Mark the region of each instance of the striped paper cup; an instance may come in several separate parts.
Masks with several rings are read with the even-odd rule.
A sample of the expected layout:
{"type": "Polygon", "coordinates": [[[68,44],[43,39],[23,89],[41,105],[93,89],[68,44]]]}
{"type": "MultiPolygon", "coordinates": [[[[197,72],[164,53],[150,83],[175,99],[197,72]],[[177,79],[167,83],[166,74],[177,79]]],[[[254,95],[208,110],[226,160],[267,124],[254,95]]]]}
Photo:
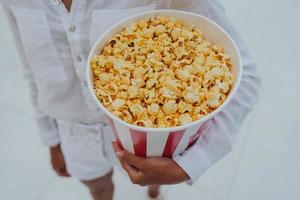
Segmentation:
{"type": "Polygon", "coordinates": [[[93,47],[88,58],[87,69],[87,77],[89,90],[92,96],[95,101],[105,113],[117,142],[126,150],[139,156],[148,157],[171,157],[181,153],[191,146],[201,135],[208,124],[208,120],[212,118],[224,108],[232,98],[238,87],[242,73],[242,66],[240,53],[235,43],[226,31],[225,31],[217,24],[205,17],[197,14],[182,11],[172,10],[156,10],[142,13],[129,17],[114,25],[101,35],[93,47]],[[233,64],[232,72],[235,76],[235,82],[225,102],[218,108],[206,116],[196,121],[180,126],[168,128],[149,128],[137,126],[126,122],[113,115],[110,111],[105,108],[97,98],[94,92],[93,83],[93,74],[91,68],[90,61],[92,57],[100,52],[108,40],[112,38],[112,36],[131,24],[136,21],[158,15],[162,15],[183,20],[188,25],[193,25],[202,30],[206,38],[213,43],[222,45],[225,49],[225,53],[231,56],[233,64]]]}

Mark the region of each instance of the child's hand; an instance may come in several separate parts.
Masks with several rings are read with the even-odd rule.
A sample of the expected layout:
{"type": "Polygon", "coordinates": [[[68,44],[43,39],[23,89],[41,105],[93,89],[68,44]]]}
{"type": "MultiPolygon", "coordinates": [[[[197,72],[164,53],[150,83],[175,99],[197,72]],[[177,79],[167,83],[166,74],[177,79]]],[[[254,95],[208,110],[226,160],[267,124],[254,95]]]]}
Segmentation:
{"type": "Polygon", "coordinates": [[[190,178],[186,173],[176,162],[169,158],[145,158],[136,156],[125,151],[120,148],[116,142],[114,142],[113,147],[123,167],[127,172],[131,180],[134,184],[138,184],[143,186],[150,185],[174,184],[186,181],[190,178]]]}
{"type": "Polygon", "coordinates": [[[52,167],[56,173],[60,176],[65,177],[70,177],[70,176],[67,171],[65,162],[63,154],[61,150],[60,145],[56,145],[58,146],[50,147],[51,162],[52,166],[52,167]]]}

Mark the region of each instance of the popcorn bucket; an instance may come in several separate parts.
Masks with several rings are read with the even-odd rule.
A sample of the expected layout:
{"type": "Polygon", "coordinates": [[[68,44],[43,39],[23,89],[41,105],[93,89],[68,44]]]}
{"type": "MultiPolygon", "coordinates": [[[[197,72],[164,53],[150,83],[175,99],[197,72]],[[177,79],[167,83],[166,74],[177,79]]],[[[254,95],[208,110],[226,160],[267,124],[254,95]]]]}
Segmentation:
{"type": "Polygon", "coordinates": [[[117,142],[122,147],[128,151],[136,155],[146,157],[171,157],[172,155],[176,155],[183,152],[184,150],[189,148],[198,139],[205,128],[209,125],[207,122],[201,123],[196,123],[186,128],[180,128],[176,130],[172,130],[172,128],[148,128],[148,130],[143,130],[137,129],[130,127],[123,123],[119,123],[113,119],[109,116],[107,116],[108,121],[112,129],[112,131],[117,142]],[[160,129],[162,130],[155,130],[160,129]]]}
{"type": "Polygon", "coordinates": [[[210,125],[209,120],[224,109],[224,108],[232,98],[238,87],[242,73],[242,66],[240,53],[236,45],[229,35],[217,24],[205,17],[197,14],[182,11],[172,10],[156,10],[138,14],[123,20],[117,24],[114,25],[101,35],[92,49],[89,56],[87,66],[87,77],[89,89],[92,96],[95,101],[104,112],[112,129],[112,131],[117,142],[126,150],[139,156],[148,157],[171,157],[181,153],[193,145],[195,141],[199,138],[206,128],[210,125]],[[226,54],[231,56],[233,66],[231,70],[235,77],[235,81],[227,98],[223,104],[215,110],[199,120],[181,126],[166,128],[150,128],[137,126],[126,122],[113,115],[109,110],[105,108],[97,98],[94,92],[93,83],[93,74],[91,68],[90,61],[92,57],[100,52],[108,40],[115,34],[119,32],[124,28],[128,26],[132,23],[145,18],[157,16],[158,15],[163,15],[165,16],[183,20],[186,25],[193,25],[203,31],[206,38],[213,43],[221,45],[224,49],[226,54]]]}

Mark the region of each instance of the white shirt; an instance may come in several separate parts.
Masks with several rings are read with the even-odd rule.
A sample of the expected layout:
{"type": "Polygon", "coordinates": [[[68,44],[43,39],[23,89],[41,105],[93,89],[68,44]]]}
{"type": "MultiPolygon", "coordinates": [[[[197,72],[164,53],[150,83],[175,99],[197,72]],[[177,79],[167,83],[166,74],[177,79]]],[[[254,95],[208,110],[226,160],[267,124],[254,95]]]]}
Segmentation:
{"type": "Polygon", "coordinates": [[[198,13],[208,17],[220,25],[230,34],[237,44],[241,52],[244,66],[244,73],[238,91],[226,108],[210,121],[203,135],[192,147],[182,154],[172,158],[189,174],[192,183],[214,163],[229,152],[233,144],[243,120],[252,108],[257,98],[260,82],[256,72],[256,64],[251,60],[248,50],[229,22],[221,6],[215,0],[73,0],[70,14],[60,0],[0,0],[10,23],[19,53],[23,62],[25,76],[30,84],[31,96],[42,138],[43,143],[50,146],[60,142],[56,123],[58,119],[74,122],[90,123],[104,122],[104,118],[102,113],[91,99],[88,93],[85,77],[86,60],[91,46],[101,34],[111,25],[128,16],[144,11],[156,9],[179,9],[198,13]]]}

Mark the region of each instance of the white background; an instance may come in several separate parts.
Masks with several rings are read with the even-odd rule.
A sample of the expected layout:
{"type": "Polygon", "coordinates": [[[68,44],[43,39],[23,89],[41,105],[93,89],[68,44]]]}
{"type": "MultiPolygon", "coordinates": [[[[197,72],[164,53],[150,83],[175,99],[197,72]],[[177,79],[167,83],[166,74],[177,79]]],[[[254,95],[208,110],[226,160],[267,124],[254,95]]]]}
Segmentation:
{"type": "MultiPolygon", "coordinates": [[[[255,108],[244,123],[236,145],[233,151],[209,170],[199,181],[196,185],[191,187],[184,184],[165,188],[167,200],[177,200],[187,198],[191,200],[270,200],[296,200],[300,199],[300,106],[300,80],[299,76],[300,72],[299,60],[300,56],[300,0],[222,0],[231,19],[245,40],[258,64],[260,75],[262,79],[262,88],[259,101],[255,108]]],[[[76,179],[64,179],[57,177],[51,169],[49,161],[48,149],[40,144],[38,133],[33,120],[26,82],[22,76],[20,62],[16,52],[6,20],[0,7],[0,168],[0,199],[7,200],[23,199],[24,200],[89,199],[89,193],[76,179]]],[[[145,199],[145,189],[140,187],[131,185],[125,177],[116,171],[114,178],[116,185],[115,200],[123,199],[138,200],[145,199]]]]}

